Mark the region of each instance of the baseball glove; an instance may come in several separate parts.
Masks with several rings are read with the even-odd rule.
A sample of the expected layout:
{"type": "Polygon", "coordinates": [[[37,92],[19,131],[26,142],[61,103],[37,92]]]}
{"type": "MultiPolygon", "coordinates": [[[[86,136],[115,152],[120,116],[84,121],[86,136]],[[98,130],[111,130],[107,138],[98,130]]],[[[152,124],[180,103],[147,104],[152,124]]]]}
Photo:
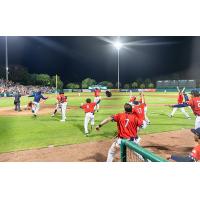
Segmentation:
{"type": "Polygon", "coordinates": [[[106,91],[106,95],[107,97],[111,97],[112,95],[113,94],[109,91],[106,91]]]}

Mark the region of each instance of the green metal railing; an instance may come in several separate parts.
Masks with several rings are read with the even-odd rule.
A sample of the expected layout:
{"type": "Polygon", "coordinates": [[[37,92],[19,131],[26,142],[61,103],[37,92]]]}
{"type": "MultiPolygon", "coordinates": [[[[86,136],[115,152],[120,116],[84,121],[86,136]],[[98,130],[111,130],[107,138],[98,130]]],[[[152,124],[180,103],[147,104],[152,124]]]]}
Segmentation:
{"type": "Polygon", "coordinates": [[[127,162],[127,151],[126,151],[128,147],[131,151],[132,151],[136,153],[138,155],[144,160],[142,161],[150,162],[148,161],[153,162],[167,162],[167,160],[163,158],[158,156],[151,152],[143,148],[135,143],[131,141],[126,140],[122,140],[121,143],[120,149],[121,153],[121,161],[123,162],[127,162]]]}

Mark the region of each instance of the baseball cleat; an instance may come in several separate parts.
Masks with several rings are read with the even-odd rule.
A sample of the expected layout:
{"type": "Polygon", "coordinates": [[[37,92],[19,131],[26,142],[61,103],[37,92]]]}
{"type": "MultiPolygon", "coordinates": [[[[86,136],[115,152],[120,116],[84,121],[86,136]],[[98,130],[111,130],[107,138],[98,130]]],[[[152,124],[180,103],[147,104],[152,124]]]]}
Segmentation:
{"type": "Polygon", "coordinates": [[[65,122],[65,120],[60,120],[61,122],[65,122]]]}
{"type": "Polygon", "coordinates": [[[55,115],[56,114],[52,114],[51,117],[54,117],[55,115]]]}

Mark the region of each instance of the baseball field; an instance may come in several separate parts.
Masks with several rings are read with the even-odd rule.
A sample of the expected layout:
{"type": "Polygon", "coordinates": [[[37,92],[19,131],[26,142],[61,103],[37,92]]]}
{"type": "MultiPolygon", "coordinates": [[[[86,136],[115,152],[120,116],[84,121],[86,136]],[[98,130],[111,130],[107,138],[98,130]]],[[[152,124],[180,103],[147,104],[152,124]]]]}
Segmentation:
{"type": "MultiPolygon", "coordinates": [[[[55,95],[45,95],[49,97],[46,101],[41,103],[41,107],[37,118],[33,118],[31,111],[24,110],[25,105],[33,98],[27,97],[21,98],[22,112],[15,112],[13,108],[13,98],[0,98],[0,161],[105,161],[106,154],[112,140],[116,134],[116,123],[111,123],[107,124],[98,132],[93,129],[90,133],[89,137],[85,137],[83,133],[83,128],[84,114],[83,110],[79,108],[81,103],[84,103],[87,97],[93,98],[93,93],[81,93],[81,97],[76,93],[65,93],[68,97],[67,120],[65,123],[60,122],[61,114],[57,113],[56,117],[50,117],[55,107],[55,95]],[[98,159],[93,159],[91,156],[95,154],[98,159]],[[54,153],[59,150],[59,154],[54,153]],[[84,160],[80,157],[88,158],[84,160]]],[[[172,144],[169,152],[175,151],[181,144],[183,148],[178,150],[186,152],[193,147],[193,141],[188,129],[194,128],[194,117],[191,111],[187,107],[186,110],[192,119],[185,119],[184,115],[178,110],[173,118],[167,117],[171,110],[166,104],[175,104],[177,101],[177,93],[156,93],[145,93],[145,99],[148,106],[148,114],[151,124],[145,129],[140,131],[139,134],[142,138],[144,146],[149,147],[153,152],[156,148],[152,148],[152,137],[153,139],[153,146],[160,146],[161,143],[164,149],[160,148],[155,152],[163,156],[163,149],[167,155],[167,145],[172,144]],[[168,142],[165,147],[164,141],[168,142]],[[151,141],[151,145],[147,142],[151,141]]],[[[113,93],[113,96],[109,98],[102,93],[102,100],[100,104],[100,111],[95,114],[95,125],[98,125],[100,121],[113,114],[123,112],[123,107],[124,103],[128,102],[130,93],[113,93]]],[[[133,95],[138,96],[138,93],[133,93],[133,95]]]]}

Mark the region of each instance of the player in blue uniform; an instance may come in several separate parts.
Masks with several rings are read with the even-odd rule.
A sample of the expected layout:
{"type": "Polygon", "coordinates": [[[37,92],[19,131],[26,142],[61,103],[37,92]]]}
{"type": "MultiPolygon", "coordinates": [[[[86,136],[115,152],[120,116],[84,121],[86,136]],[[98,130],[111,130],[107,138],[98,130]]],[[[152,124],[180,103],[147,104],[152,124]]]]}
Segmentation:
{"type": "Polygon", "coordinates": [[[31,96],[34,97],[33,103],[32,110],[33,115],[36,117],[40,107],[40,101],[41,99],[45,100],[49,98],[47,97],[45,97],[43,96],[41,91],[38,92],[33,95],[29,96],[30,98],[31,96]]]}

